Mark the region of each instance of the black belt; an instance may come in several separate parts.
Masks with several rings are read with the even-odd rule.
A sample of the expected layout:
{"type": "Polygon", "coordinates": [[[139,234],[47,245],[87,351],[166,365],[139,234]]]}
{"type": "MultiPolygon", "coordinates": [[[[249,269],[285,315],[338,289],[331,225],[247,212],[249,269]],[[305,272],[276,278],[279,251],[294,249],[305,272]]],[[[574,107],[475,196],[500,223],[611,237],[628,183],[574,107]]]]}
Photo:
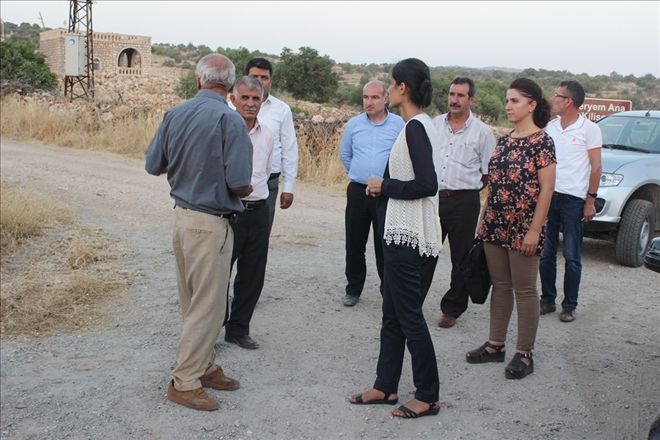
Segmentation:
{"type": "Polygon", "coordinates": [[[585,200],[575,196],[568,194],[562,193],[555,191],[553,193],[554,198],[555,197],[566,197],[570,199],[579,200],[585,200]]]}
{"type": "Polygon", "coordinates": [[[474,189],[476,190],[439,190],[438,195],[441,198],[446,198],[451,197],[457,195],[461,193],[470,192],[478,192],[479,190],[474,189]]]}
{"type": "Polygon", "coordinates": [[[243,205],[244,206],[246,210],[251,210],[266,203],[266,199],[261,199],[263,200],[249,201],[242,201],[243,205]]]}
{"type": "MultiPolygon", "coordinates": [[[[208,213],[201,211],[196,211],[202,213],[216,216],[221,218],[230,219],[234,218],[236,214],[234,213],[228,213],[216,214],[208,213]]],[[[188,210],[188,208],[183,207],[179,205],[175,205],[175,207],[180,208],[178,209],[188,210]]]]}

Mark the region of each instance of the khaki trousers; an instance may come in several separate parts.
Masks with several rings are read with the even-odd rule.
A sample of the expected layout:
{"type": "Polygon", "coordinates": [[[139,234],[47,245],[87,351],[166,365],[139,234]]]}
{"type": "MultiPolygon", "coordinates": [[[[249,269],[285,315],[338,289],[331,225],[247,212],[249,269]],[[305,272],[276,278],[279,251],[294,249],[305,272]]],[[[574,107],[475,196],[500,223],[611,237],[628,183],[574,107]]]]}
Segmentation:
{"type": "Polygon", "coordinates": [[[505,342],[508,326],[513,309],[514,295],[517,309],[518,321],[518,332],[516,349],[522,351],[529,351],[533,350],[538,327],[540,306],[537,285],[537,280],[539,269],[539,255],[523,256],[518,252],[488,243],[484,243],[485,254],[493,286],[491,298],[490,334],[489,339],[495,342],[505,342]]]}
{"type": "Polygon", "coordinates": [[[178,287],[183,323],[181,336],[176,355],[176,363],[172,373],[175,388],[180,391],[188,391],[201,387],[200,377],[215,370],[215,353],[214,346],[220,331],[225,316],[233,243],[233,235],[228,219],[177,207],[174,229],[173,246],[176,260],[178,287]]]}

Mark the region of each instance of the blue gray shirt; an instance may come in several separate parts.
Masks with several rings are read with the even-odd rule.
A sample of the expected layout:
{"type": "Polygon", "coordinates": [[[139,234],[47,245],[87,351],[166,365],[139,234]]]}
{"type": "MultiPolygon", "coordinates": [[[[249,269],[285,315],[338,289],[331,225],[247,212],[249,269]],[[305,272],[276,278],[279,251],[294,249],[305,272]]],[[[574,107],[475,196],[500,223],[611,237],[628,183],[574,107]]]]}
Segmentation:
{"type": "Polygon", "coordinates": [[[214,215],[244,211],[239,196],[228,190],[249,185],[251,180],[253,148],[244,120],[240,115],[229,108],[223,96],[211,90],[201,89],[193,98],[170,109],[164,116],[163,120],[147,149],[145,169],[149,174],[158,175],[166,172],[171,189],[170,194],[178,206],[214,215]]]}
{"type": "Polygon", "coordinates": [[[366,184],[369,177],[382,177],[389,157],[390,151],[397,137],[405,125],[401,117],[388,111],[386,118],[381,123],[373,123],[369,118],[366,113],[362,113],[350,119],[346,125],[340,144],[340,157],[348,176],[351,181],[366,184]]]}

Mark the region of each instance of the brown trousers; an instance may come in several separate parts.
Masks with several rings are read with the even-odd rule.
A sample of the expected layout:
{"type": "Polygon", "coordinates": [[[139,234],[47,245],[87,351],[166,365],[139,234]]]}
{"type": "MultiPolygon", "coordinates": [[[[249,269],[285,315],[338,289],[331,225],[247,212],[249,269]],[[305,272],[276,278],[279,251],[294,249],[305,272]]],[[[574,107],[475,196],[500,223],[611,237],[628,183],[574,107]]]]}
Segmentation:
{"type": "Polygon", "coordinates": [[[215,370],[215,353],[214,346],[220,331],[225,316],[233,243],[233,233],[227,219],[195,211],[176,207],[176,218],[174,228],[173,245],[176,262],[179,297],[183,321],[183,326],[176,356],[176,363],[172,373],[175,388],[180,391],[188,391],[201,387],[200,377],[215,370]]]}
{"type": "Polygon", "coordinates": [[[518,321],[518,332],[516,349],[522,351],[531,351],[534,347],[538,327],[540,306],[537,285],[537,280],[539,268],[539,255],[529,257],[523,256],[518,252],[485,242],[485,253],[493,287],[491,298],[490,335],[490,341],[505,343],[509,323],[513,309],[514,295],[517,309],[518,321]]]}

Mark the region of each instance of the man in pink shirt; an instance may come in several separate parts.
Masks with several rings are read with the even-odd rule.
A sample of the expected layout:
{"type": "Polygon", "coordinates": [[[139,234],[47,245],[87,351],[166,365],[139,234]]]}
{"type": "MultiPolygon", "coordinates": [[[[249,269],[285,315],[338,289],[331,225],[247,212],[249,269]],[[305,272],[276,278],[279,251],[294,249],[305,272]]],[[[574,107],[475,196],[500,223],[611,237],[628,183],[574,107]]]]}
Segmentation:
{"type": "Polygon", "coordinates": [[[263,288],[269,243],[270,221],[269,211],[266,202],[269,194],[268,183],[272,164],[274,139],[270,130],[258,121],[257,117],[262,103],[263,87],[256,78],[245,76],[236,81],[231,97],[231,102],[245,121],[250,139],[253,145],[253,168],[251,180],[253,192],[242,200],[245,210],[238,214],[232,226],[234,234],[234,241],[232,257],[232,268],[236,261],[236,276],[234,282],[234,292],[229,318],[225,325],[225,341],[236,344],[245,349],[256,349],[260,346],[249,336],[249,325],[255,308],[263,288]]]}

